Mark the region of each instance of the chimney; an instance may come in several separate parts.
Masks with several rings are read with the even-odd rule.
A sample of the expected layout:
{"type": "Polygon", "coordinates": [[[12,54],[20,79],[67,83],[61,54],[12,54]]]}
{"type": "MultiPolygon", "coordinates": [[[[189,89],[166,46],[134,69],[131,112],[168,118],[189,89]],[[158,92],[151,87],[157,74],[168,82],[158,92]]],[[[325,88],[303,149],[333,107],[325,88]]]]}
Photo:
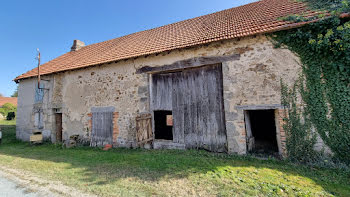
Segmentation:
{"type": "Polygon", "coordinates": [[[71,46],[71,51],[76,51],[85,46],[85,43],[79,40],[74,40],[72,47],[71,46]]]}

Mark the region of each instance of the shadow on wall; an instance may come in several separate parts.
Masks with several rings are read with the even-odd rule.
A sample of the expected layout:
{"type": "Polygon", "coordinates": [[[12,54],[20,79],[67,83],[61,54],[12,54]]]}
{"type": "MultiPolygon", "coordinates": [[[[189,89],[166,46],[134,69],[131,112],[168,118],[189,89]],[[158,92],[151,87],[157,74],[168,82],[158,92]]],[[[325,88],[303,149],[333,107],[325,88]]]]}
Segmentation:
{"type": "MultiPolygon", "coordinates": [[[[230,156],[223,154],[215,154],[202,151],[146,150],[114,149],[110,151],[106,152],[99,149],[85,148],[63,149],[59,146],[51,145],[31,146],[26,143],[16,141],[13,128],[3,129],[3,143],[0,147],[0,157],[3,155],[26,159],[36,160],[33,165],[38,165],[38,161],[49,161],[41,172],[46,171],[51,174],[53,168],[62,176],[74,176],[73,179],[77,179],[87,185],[102,185],[114,183],[126,178],[134,178],[143,182],[155,182],[165,178],[185,178],[191,176],[203,176],[211,180],[214,176],[219,180],[241,180],[243,185],[246,179],[255,179],[256,183],[261,184],[280,184],[278,181],[282,181],[281,184],[288,185],[291,182],[299,182],[301,177],[306,177],[313,180],[313,182],[331,194],[337,194],[340,189],[334,186],[337,184],[342,185],[341,189],[343,193],[350,193],[350,187],[346,184],[349,180],[350,175],[344,175],[344,172],[336,170],[318,169],[292,165],[282,161],[268,160],[260,160],[247,157],[237,156],[230,156]],[[70,170],[78,171],[72,174],[63,172],[70,170]]],[[[303,184],[298,183],[303,187],[308,187],[303,184]]]]}

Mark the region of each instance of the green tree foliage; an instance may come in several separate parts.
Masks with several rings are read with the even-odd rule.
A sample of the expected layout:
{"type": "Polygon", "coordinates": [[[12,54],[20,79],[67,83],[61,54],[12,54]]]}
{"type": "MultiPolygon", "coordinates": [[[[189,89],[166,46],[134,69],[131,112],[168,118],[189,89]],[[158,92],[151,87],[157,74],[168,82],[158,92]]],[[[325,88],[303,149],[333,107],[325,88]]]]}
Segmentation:
{"type": "Polygon", "coordinates": [[[0,112],[3,116],[8,117],[8,114],[11,112],[15,112],[16,114],[17,110],[17,107],[10,103],[8,103],[4,104],[0,109],[0,112]]]}
{"type": "Polygon", "coordinates": [[[302,0],[307,3],[308,3],[309,7],[314,8],[312,9],[323,10],[333,12],[348,12],[349,10],[349,1],[347,0],[302,0]]]}
{"type": "Polygon", "coordinates": [[[12,97],[18,97],[18,85],[16,89],[14,92],[11,96],[12,97]]]}
{"type": "MultiPolygon", "coordinates": [[[[333,15],[320,19],[319,22],[313,23],[300,28],[276,33],[273,37],[279,46],[284,45],[299,55],[303,66],[303,75],[304,79],[302,83],[298,85],[298,90],[306,107],[298,112],[300,116],[306,117],[306,121],[310,122],[319,134],[325,143],[330,147],[336,158],[346,163],[350,164],[350,22],[346,19],[341,19],[338,17],[340,13],[349,10],[349,6],[348,1],[325,0],[317,1],[317,5],[312,5],[315,0],[307,0],[314,8],[321,8],[331,11],[333,15]]],[[[299,119],[296,119],[292,116],[289,120],[296,124],[303,122],[299,119]]],[[[284,92],[289,95],[285,97],[293,97],[293,94],[284,92]]],[[[311,132],[308,128],[303,132],[311,132]]],[[[294,131],[289,128],[290,132],[294,131]]],[[[288,102],[293,104],[293,101],[288,102]]]]}

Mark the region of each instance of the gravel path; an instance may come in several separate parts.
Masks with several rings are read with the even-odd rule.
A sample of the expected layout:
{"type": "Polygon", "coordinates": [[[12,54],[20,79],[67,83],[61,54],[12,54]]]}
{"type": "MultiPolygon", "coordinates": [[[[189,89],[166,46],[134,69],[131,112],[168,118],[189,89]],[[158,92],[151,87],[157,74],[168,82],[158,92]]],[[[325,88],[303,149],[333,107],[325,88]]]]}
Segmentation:
{"type": "Polygon", "coordinates": [[[20,186],[16,183],[4,177],[0,176],[0,197],[38,197],[38,195],[32,192],[26,188],[20,186]]]}
{"type": "Polygon", "coordinates": [[[87,194],[80,191],[72,187],[67,186],[58,181],[51,181],[43,179],[30,172],[17,169],[8,168],[4,166],[0,166],[0,197],[63,197],[61,196],[69,197],[98,197],[95,195],[87,194]]]}

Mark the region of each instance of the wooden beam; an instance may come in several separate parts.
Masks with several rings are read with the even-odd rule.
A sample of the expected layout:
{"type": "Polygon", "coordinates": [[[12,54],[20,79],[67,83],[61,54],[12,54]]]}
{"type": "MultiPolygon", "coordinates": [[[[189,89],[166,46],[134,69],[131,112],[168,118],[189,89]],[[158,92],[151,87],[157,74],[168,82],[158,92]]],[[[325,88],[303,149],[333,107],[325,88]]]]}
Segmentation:
{"type": "Polygon", "coordinates": [[[182,70],[183,69],[197,67],[208,65],[216,64],[228,61],[232,61],[239,60],[240,58],[240,54],[232,54],[234,55],[226,56],[217,56],[201,57],[197,57],[189,59],[178,61],[172,64],[160,66],[161,67],[155,67],[145,66],[141,68],[136,71],[137,74],[148,73],[156,73],[170,71],[182,70]]]}

